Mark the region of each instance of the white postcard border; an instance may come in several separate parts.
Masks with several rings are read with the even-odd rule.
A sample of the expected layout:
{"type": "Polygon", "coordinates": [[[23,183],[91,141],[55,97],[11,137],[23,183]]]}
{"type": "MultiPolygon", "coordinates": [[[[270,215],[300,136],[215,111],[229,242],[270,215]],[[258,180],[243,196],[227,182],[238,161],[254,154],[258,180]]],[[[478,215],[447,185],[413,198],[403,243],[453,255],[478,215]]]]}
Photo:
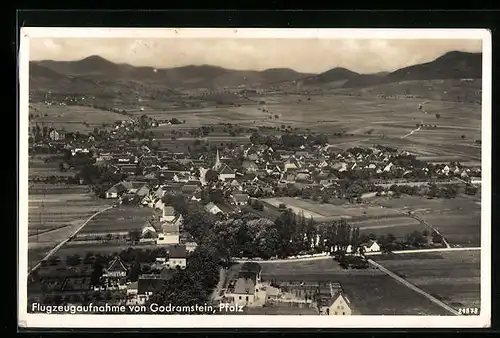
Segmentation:
{"type": "Polygon", "coordinates": [[[19,64],[19,157],[18,262],[18,322],[20,327],[35,328],[235,328],[371,328],[470,328],[489,327],[491,319],[491,129],[492,42],[490,30],[481,29],[259,29],[237,28],[79,28],[59,27],[55,28],[23,27],[20,35],[19,64]],[[481,261],[481,314],[477,316],[340,316],[334,318],[327,316],[292,316],[270,315],[266,316],[194,315],[102,315],[79,315],[35,314],[27,313],[28,227],[28,139],[27,135],[29,110],[28,106],[29,94],[29,38],[119,38],[117,37],[143,39],[176,38],[211,38],[310,39],[324,38],[381,39],[481,39],[483,63],[482,76],[482,140],[481,261]]]}

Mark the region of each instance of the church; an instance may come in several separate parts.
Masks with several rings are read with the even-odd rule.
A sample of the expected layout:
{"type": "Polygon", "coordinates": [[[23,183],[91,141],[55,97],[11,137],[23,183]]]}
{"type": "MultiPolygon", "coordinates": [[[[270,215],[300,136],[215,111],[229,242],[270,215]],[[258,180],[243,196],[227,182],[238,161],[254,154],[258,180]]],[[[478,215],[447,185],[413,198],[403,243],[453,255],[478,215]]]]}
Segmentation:
{"type": "Polygon", "coordinates": [[[233,180],[235,177],[235,171],[232,169],[226,164],[222,163],[221,159],[220,158],[219,150],[217,148],[217,151],[216,160],[214,165],[211,169],[217,172],[219,180],[224,181],[229,180],[233,180]]]}

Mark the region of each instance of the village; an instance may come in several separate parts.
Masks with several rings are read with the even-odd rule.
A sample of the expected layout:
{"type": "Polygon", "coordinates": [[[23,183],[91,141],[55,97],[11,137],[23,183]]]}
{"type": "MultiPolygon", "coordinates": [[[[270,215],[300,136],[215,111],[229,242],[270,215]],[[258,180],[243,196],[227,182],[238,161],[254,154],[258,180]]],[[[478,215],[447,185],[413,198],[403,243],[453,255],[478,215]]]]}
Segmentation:
{"type": "MultiPolygon", "coordinates": [[[[86,135],[69,133],[36,125],[30,130],[30,154],[52,154],[48,161],[57,161],[61,172],[76,172],[73,177],[66,175],[45,178],[49,183],[86,185],[91,187],[97,198],[113,201],[114,207],[103,222],[88,225],[67,243],[88,252],[85,257],[67,256],[65,263],[58,256],[42,262],[42,268],[35,273],[29,288],[33,301],[50,304],[76,304],[87,301],[134,305],[143,305],[166,300],[165,289],[184,273],[200,273],[197,248],[209,246],[217,250],[217,258],[211,257],[213,266],[202,268],[211,280],[202,286],[213,294],[197,295],[199,302],[240,305],[247,309],[284,307],[302,314],[350,315],[353,308],[339,281],[315,282],[284,281],[277,283],[261,280],[259,261],[326,256],[336,259],[344,270],[372,269],[365,256],[369,253],[396,250],[443,247],[446,243],[438,232],[409,233],[404,240],[364,233],[349,222],[367,218],[366,212],[357,216],[338,215],[332,218],[317,219],[315,214],[286,201],[298,200],[313,204],[326,205],[339,200],[348,205],[362,204],[374,196],[398,198],[402,193],[427,198],[454,198],[460,190],[469,195],[474,195],[480,182],[481,167],[463,165],[457,162],[434,164],[419,160],[408,152],[378,145],[368,148],[358,147],[340,151],[328,144],[329,135],[284,131],[280,138],[273,135],[265,136],[266,128],[254,130],[238,130],[238,134],[247,133],[248,137],[221,143],[209,142],[209,132],[203,128],[182,131],[195,137],[185,151],[177,149],[160,149],[153,138],[133,144],[128,140],[131,133],[142,135],[164,123],[142,116],[134,120],[125,120],[110,127],[104,127],[86,135]],[[91,254],[91,244],[129,249],[107,256],[91,254]],[[242,261],[232,279],[226,277],[235,261],[242,261]],[[221,275],[218,266],[221,261],[227,271],[221,275]],[[247,235],[255,239],[241,239],[241,230],[247,235]],[[130,259],[131,250],[137,253],[130,259]]],[[[40,182],[43,178],[30,177],[31,182],[40,182]]],[[[223,125],[225,129],[234,130],[232,125],[223,125]]]]}

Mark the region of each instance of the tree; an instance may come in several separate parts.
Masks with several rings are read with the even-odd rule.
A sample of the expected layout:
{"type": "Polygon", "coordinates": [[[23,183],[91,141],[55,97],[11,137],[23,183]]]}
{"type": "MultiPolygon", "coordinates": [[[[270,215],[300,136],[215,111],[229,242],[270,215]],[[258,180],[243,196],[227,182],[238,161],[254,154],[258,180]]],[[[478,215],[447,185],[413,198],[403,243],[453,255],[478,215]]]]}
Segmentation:
{"type": "Polygon", "coordinates": [[[141,236],[141,231],[138,229],[134,229],[130,231],[129,232],[129,239],[133,242],[138,242],[140,240],[141,236]]]}
{"type": "Polygon", "coordinates": [[[205,175],[205,179],[207,182],[214,183],[218,181],[218,173],[213,170],[208,170],[205,175]]]}
{"type": "Polygon", "coordinates": [[[128,272],[128,279],[132,282],[136,282],[138,279],[141,272],[141,267],[139,262],[135,261],[131,264],[129,271],[128,272]]]}
{"type": "Polygon", "coordinates": [[[75,266],[80,264],[81,262],[81,257],[77,254],[73,254],[75,255],[70,255],[66,257],[66,264],[70,266],[75,266]]]}

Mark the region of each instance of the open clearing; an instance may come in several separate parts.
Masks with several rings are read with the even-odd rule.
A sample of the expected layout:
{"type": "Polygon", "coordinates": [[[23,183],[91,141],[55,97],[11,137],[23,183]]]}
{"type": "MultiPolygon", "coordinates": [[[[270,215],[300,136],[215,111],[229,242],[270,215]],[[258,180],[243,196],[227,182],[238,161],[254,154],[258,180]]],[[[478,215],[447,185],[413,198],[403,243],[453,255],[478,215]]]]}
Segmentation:
{"type": "Polygon", "coordinates": [[[345,270],[339,267],[337,262],[332,259],[302,262],[272,263],[262,264],[262,278],[266,280],[308,282],[340,282],[356,313],[364,315],[448,315],[449,313],[423,296],[406,287],[380,271],[374,269],[360,270],[345,270]]]}
{"type": "Polygon", "coordinates": [[[404,278],[416,286],[451,306],[455,308],[470,307],[480,307],[480,251],[456,251],[458,252],[420,253],[399,255],[377,256],[373,256],[373,259],[388,269],[404,278]]]}

